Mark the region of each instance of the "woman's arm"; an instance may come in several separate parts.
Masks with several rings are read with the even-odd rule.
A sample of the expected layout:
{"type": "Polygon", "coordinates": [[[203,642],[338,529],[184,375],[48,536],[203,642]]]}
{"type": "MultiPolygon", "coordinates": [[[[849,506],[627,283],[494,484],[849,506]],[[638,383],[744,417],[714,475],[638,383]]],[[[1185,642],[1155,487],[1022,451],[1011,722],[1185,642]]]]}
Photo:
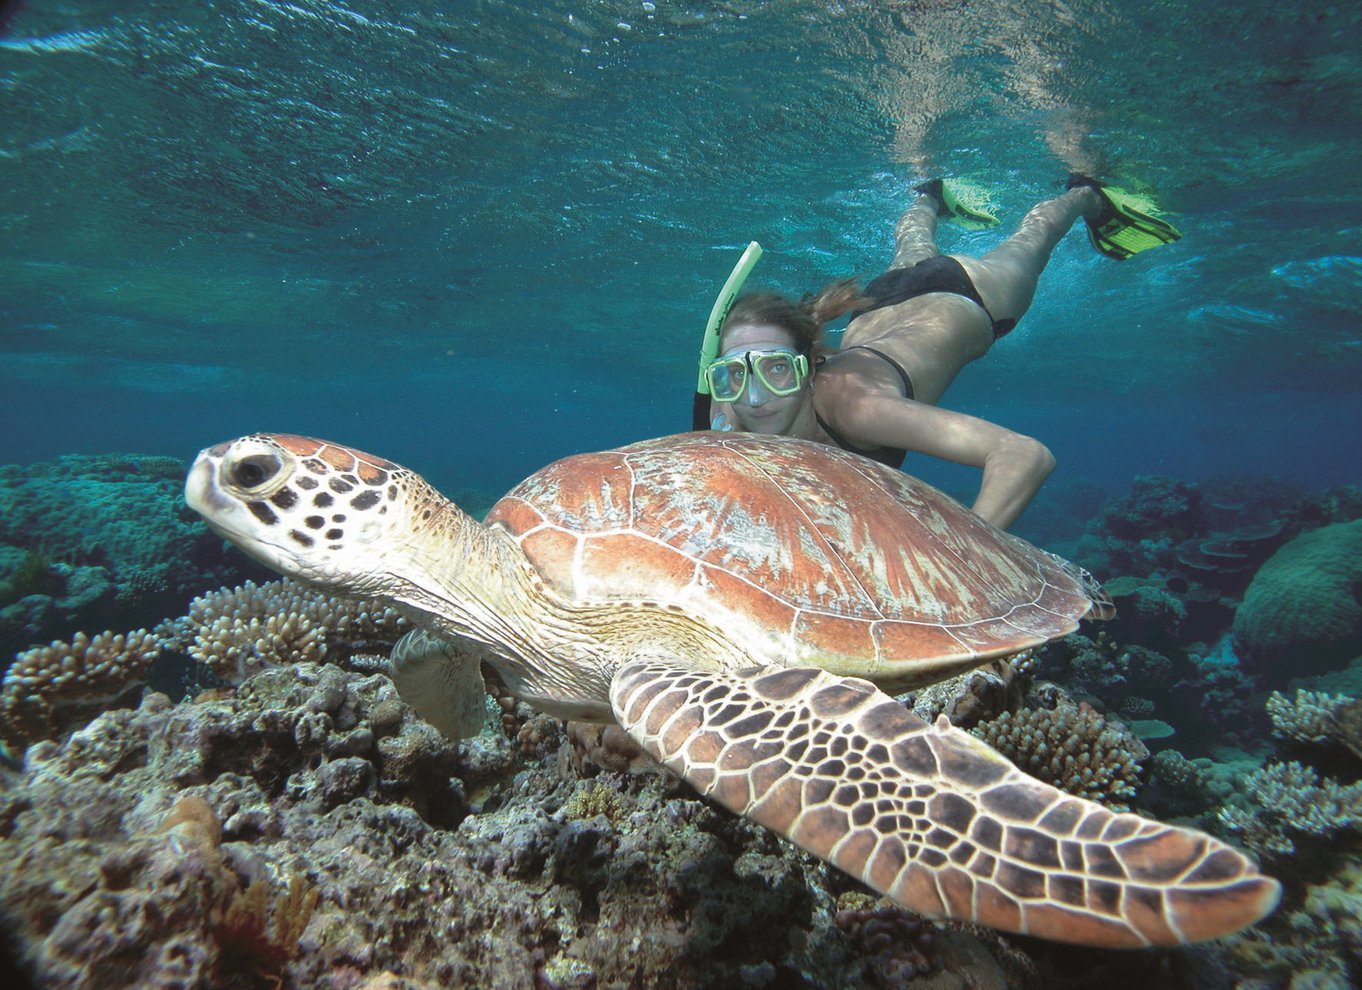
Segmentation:
{"type": "Polygon", "coordinates": [[[1008,438],[999,443],[985,459],[980,490],[972,508],[974,512],[1000,528],[1006,529],[1020,516],[1056,465],[1056,458],[1046,446],[1036,439],[1004,430],[1008,438]]]}
{"type": "Polygon", "coordinates": [[[860,389],[829,404],[818,403],[825,417],[848,442],[865,447],[891,446],[983,469],[980,490],[971,510],[994,525],[1004,529],[1018,518],[1057,463],[1051,451],[1039,441],[978,418],[885,393],[860,389]]]}

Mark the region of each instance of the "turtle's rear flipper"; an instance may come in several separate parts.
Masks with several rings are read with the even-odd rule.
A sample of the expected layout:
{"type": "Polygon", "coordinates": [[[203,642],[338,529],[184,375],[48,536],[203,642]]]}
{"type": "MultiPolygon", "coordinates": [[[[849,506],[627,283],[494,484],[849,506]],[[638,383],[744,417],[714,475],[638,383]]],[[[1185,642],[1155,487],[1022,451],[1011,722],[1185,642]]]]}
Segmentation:
{"type": "Polygon", "coordinates": [[[1109,810],[1029,777],[981,741],[944,721],[929,725],[869,683],[815,669],[771,668],[721,674],[641,661],[622,666],[612,682],[611,701],[617,719],[648,753],[724,806],[771,828],[913,911],[1066,942],[1108,947],[1172,945],[1218,937],[1252,924],[1276,907],[1280,888],[1242,855],[1208,835],[1109,810]]]}

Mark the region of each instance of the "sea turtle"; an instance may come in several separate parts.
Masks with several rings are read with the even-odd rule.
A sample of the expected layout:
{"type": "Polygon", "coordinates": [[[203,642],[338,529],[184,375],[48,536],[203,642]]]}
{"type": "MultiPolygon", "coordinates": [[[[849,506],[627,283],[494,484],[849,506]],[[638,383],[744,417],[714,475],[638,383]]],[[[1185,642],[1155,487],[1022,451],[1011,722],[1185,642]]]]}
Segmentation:
{"type": "Polygon", "coordinates": [[[748,434],[693,433],[567,458],[538,471],[502,498],[480,525],[413,472],[381,458],[328,442],[291,435],[251,435],[201,451],[186,482],[186,498],[212,528],[266,565],[328,591],[391,603],[441,639],[474,644],[471,654],[416,648],[409,659],[418,668],[432,656],[448,668],[417,679],[418,707],[460,706],[459,693],[476,689],[478,656],[492,664],[513,693],[557,717],[617,722],[651,755],[713,800],[772,829],[914,911],[1067,942],[1114,947],[1170,945],[1216,937],[1253,923],[1277,905],[1279,886],[1239,853],[1206,834],[1103,808],[1031,778],[987,745],[943,719],[929,725],[885,693],[928,683],[1069,633],[1081,618],[1109,616],[1110,602],[1082,570],[992,527],[938,491],[900,472],[823,444],[748,434]]]}

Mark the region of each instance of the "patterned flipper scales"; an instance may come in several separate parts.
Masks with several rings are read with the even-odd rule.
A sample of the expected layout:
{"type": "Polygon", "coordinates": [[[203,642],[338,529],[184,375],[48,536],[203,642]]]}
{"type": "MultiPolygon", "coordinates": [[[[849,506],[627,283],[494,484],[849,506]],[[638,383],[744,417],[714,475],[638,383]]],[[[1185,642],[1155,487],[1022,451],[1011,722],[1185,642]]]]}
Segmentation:
{"type": "Polygon", "coordinates": [[[867,682],[814,669],[768,668],[738,672],[707,672],[641,660],[621,667],[612,683],[611,704],[622,726],[646,751],[714,801],[774,830],[913,911],[1060,941],[1106,947],[1174,945],[1222,936],[1256,922],[1276,906],[1280,886],[1239,853],[1206,834],[1107,809],[1031,778],[977,738],[941,720],[931,726],[867,682]]]}

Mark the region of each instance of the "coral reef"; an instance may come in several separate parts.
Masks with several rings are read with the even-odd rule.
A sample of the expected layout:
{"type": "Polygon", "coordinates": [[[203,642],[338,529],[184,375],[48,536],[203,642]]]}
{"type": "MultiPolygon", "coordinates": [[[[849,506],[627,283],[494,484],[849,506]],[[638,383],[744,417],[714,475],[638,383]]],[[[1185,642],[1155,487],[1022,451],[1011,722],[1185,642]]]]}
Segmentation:
{"type": "MultiPolygon", "coordinates": [[[[1362,784],[1325,776],[1308,763],[1280,759],[1232,776],[1234,786],[1217,815],[1219,827],[1258,855],[1264,864],[1295,883],[1296,891],[1283,909],[1260,925],[1226,940],[1226,962],[1235,972],[1264,974],[1257,986],[1288,985],[1294,988],[1347,988],[1357,986],[1362,974],[1362,860],[1357,853],[1362,832],[1362,784]]],[[[1356,699],[1301,689],[1291,698],[1274,691],[1265,702],[1276,739],[1286,748],[1321,762],[1333,762],[1355,779],[1358,772],[1358,727],[1362,712],[1356,699]]]]}
{"type": "Polygon", "coordinates": [[[941,967],[935,927],[896,907],[844,907],[835,914],[835,922],[872,962],[882,982],[887,986],[894,987],[941,967]]]}
{"type": "Polygon", "coordinates": [[[1117,616],[1103,631],[1113,639],[1166,651],[1182,640],[1182,629],[1188,618],[1188,608],[1184,599],[1170,590],[1165,581],[1146,578],[1119,577],[1103,585],[1117,609],[1117,616]]]}
{"type": "Polygon", "coordinates": [[[82,723],[139,687],[163,647],[160,638],[143,629],[126,635],[104,632],[92,638],[78,632],[71,643],[57,642],[21,653],[5,675],[0,692],[0,738],[10,745],[21,745],[27,740],[54,736],[65,726],[82,723]]]}
{"type": "Polygon", "coordinates": [[[1287,987],[1291,990],[1349,990],[1357,986],[1362,967],[1362,860],[1354,852],[1345,856],[1335,874],[1320,882],[1307,884],[1299,901],[1262,925],[1233,936],[1225,943],[1226,961],[1235,971],[1264,974],[1257,982],[1236,984],[1242,987],[1287,987]]]}
{"type": "Polygon", "coordinates": [[[1004,660],[994,661],[987,665],[905,695],[903,700],[918,716],[929,722],[944,714],[953,725],[969,729],[982,721],[1019,707],[1032,682],[1035,665],[1033,656],[1029,651],[1004,660]]]}
{"type": "Polygon", "coordinates": [[[1191,484],[1162,476],[1137,476],[1133,481],[1130,492],[1126,497],[1109,503],[1104,507],[1100,529],[1121,540],[1146,540],[1154,533],[1171,545],[1206,531],[1206,509],[1204,496],[1191,484]]]}
{"type": "Polygon", "coordinates": [[[1278,520],[1254,527],[1240,529],[1231,533],[1187,540],[1176,546],[1175,555],[1178,562],[1201,581],[1222,591],[1232,593],[1242,590],[1245,581],[1270,555],[1280,543],[1283,526],[1278,520]]]}
{"type": "Polygon", "coordinates": [[[1243,671],[1223,641],[1209,651],[1202,643],[1168,645],[1166,653],[1146,646],[1121,642],[1104,630],[1092,638],[1076,633],[1048,646],[1039,653],[1038,670],[1052,680],[1063,683],[1075,696],[1086,697],[1097,707],[1122,714],[1127,719],[1145,722],[1158,720],[1175,725],[1179,746],[1190,752],[1204,752],[1217,745],[1246,744],[1265,724],[1253,699],[1257,689],[1254,680],[1243,671]]]}
{"type": "Polygon", "coordinates": [[[1141,763],[1150,755],[1143,743],[1119,723],[1111,722],[1087,705],[1065,702],[1052,709],[1026,709],[1005,713],[970,730],[1027,772],[1070,793],[1097,801],[1117,810],[1128,810],[1140,784],[1141,763]]]}
{"type": "Polygon", "coordinates": [[[208,593],[192,600],[187,616],[158,624],[155,630],[121,634],[106,631],[91,638],[79,632],[70,643],[59,641],[22,653],[0,681],[0,739],[14,749],[36,739],[51,738],[78,725],[141,686],[162,651],[186,651],[210,674],[225,682],[238,683],[250,672],[299,661],[342,660],[375,648],[391,647],[409,626],[394,610],[322,594],[285,578],[260,585],[250,581],[238,588],[208,593]]]}
{"type": "Polygon", "coordinates": [[[1235,615],[1233,629],[1236,651],[1271,683],[1340,667],[1362,654],[1362,520],[1349,523],[1330,525],[1301,535],[1277,551],[1254,576],[1235,615]]]}
{"type": "MultiPolygon", "coordinates": [[[[1083,542],[1123,613],[1094,638],[1072,636],[1030,660],[992,665],[905,699],[925,718],[948,712],[1038,775],[1097,799],[1188,819],[1248,845],[1288,883],[1288,907],[1259,927],[1216,945],[1167,952],[1105,953],[1043,944],[914,918],[760,828],[714,808],[644,757],[616,728],[564,723],[533,711],[492,680],[488,712],[500,730],[453,744],[397,698],[383,654],[406,628],[399,618],[273,580],[185,598],[145,620],[149,633],[73,637],[33,649],[0,686],[0,725],[24,764],[0,788],[0,921],[26,968],[45,986],[281,988],[568,987],[891,987],[943,990],[1061,987],[1259,988],[1351,985],[1359,976],[1359,766],[1362,708],[1351,699],[1318,691],[1269,697],[1266,710],[1223,639],[1256,562],[1296,533],[1362,516],[1362,489],[1343,489],[1311,499],[1283,489],[1257,501],[1253,485],[1192,486],[1146,478],[1095,520],[1083,542]],[[190,696],[179,702],[153,691],[123,710],[150,673],[193,662],[190,696]],[[1152,758],[1103,709],[1154,736],[1170,722],[1177,731],[1152,758]],[[1270,717],[1278,752],[1261,767],[1270,717]],[[1083,704],[1032,675],[1059,679],[1083,704]]],[[[81,616],[130,614],[124,571],[49,544],[0,546],[0,583],[25,591],[8,614],[81,616]]],[[[109,459],[105,484],[141,484],[138,472],[109,459]]]]}
{"type": "Polygon", "coordinates": [[[1205,788],[1205,776],[1197,763],[1175,749],[1164,749],[1153,754],[1146,765],[1146,787],[1142,794],[1143,800],[1161,816],[1171,818],[1194,819],[1199,827],[1206,827],[1206,822],[1200,820],[1209,803],[1205,788]]]}
{"type": "Polygon", "coordinates": [[[1266,710],[1277,736],[1290,740],[1327,746],[1341,746],[1357,757],[1362,758],[1362,702],[1347,696],[1299,689],[1291,701],[1279,692],[1272,692],[1266,703],[1266,710]]]}
{"type": "Polygon", "coordinates": [[[889,976],[932,968],[912,985],[929,990],[966,985],[950,966],[993,972],[1000,987],[987,947],[967,932],[948,928],[937,956],[927,927],[899,910],[843,917],[827,868],[760,827],[714,809],[666,774],[603,775],[588,781],[560,773],[561,760],[530,761],[501,733],[450,744],[403,705],[387,677],[301,662],[248,675],[242,686],[177,704],[152,692],[138,708],[106,712],[63,742],[40,742],[27,749],[23,771],[0,793],[0,911],[26,966],[44,986],[161,987],[355,986],[392,977],[438,986],[882,987],[889,976]]]}
{"type": "Polygon", "coordinates": [[[1317,496],[1304,496],[1295,485],[1265,483],[1263,479],[1221,478],[1194,485],[1164,477],[1139,477],[1126,496],[1110,500],[1089,522],[1085,533],[1068,556],[1104,580],[1117,605],[1119,617],[1111,633],[1123,642],[1169,652],[1173,642],[1213,641],[1222,635],[1254,574],[1283,544],[1305,531],[1362,517],[1362,489],[1348,485],[1317,496]]]}
{"type": "Polygon", "coordinates": [[[1335,713],[1345,702],[1351,700],[1321,692],[1297,690],[1294,700],[1289,700],[1282,693],[1275,691],[1270,694],[1265,705],[1275,733],[1285,738],[1308,742],[1323,743],[1330,741],[1336,730],[1335,713]]]}
{"type": "Polygon", "coordinates": [[[603,770],[621,773],[655,771],[656,766],[620,726],[569,721],[566,726],[566,734],[569,745],[567,751],[578,774],[589,777],[603,770]]]}
{"type": "Polygon", "coordinates": [[[326,595],[284,578],[262,584],[249,581],[236,588],[220,590],[196,597],[190,604],[187,616],[175,624],[192,657],[222,679],[237,684],[251,673],[269,666],[302,661],[315,661],[393,645],[411,626],[392,609],[326,595]]]}
{"type": "Polygon", "coordinates": [[[152,627],[164,616],[178,614],[200,589],[268,575],[262,568],[224,546],[183,503],[182,488],[187,465],[176,458],[128,455],[68,455],[48,463],[0,466],[0,659],[55,638],[69,639],[79,629],[152,627]]]}
{"type": "Polygon", "coordinates": [[[1316,495],[1308,495],[1296,501],[1281,513],[1285,530],[1292,535],[1324,526],[1362,519],[1362,486],[1345,484],[1316,495]]]}
{"type": "Polygon", "coordinates": [[[1271,763],[1246,775],[1240,786],[1240,801],[1222,809],[1219,817],[1225,828],[1249,849],[1265,860],[1283,860],[1296,856],[1298,842],[1305,838],[1317,844],[1331,842],[1338,834],[1356,834],[1362,827],[1362,783],[1343,785],[1331,778],[1321,778],[1314,769],[1298,762],[1271,763]]]}

